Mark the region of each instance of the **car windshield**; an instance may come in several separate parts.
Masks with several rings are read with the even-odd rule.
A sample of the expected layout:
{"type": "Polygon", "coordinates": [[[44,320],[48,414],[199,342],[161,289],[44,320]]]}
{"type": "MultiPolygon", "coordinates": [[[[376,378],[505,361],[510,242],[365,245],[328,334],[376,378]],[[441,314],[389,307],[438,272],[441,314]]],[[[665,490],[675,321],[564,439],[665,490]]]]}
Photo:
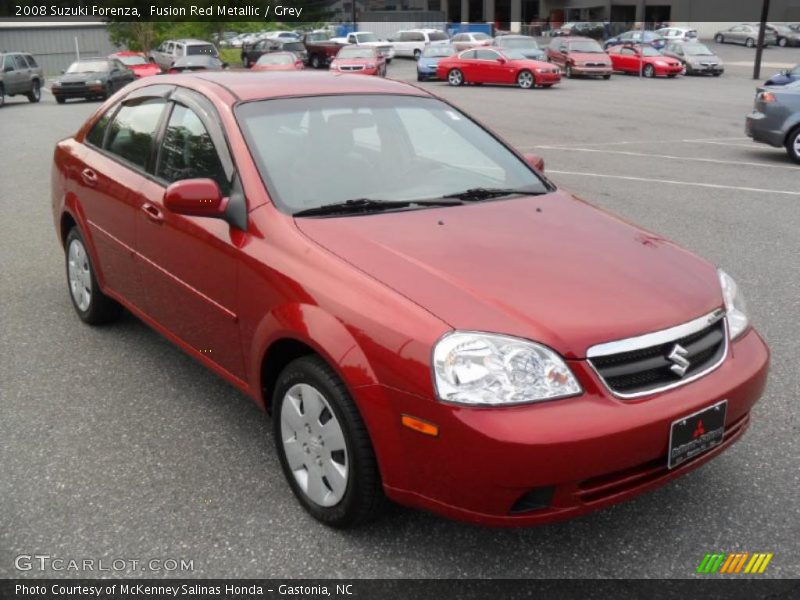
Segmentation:
{"type": "Polygon", "coordinates": [[[328,34],[320,32],[310,33],[306,35],[306,39],[311,42],[316,42],[327,41],[329,38],[328,34]]]}
{"type": "Polygon", "coordinates": [[[480,32],[476,33],[474,33],[473,36],[474,40],[480,41],[485,40],[490,38],[487,34],[480,32]]]}
{"type": "Polygon", "coordinates": [[[139,56],[119,56],[118,59],[124,64],[130,66],[142,65],[146,65],[147,61],[143,57],[139,56]]]}
{"type": "Polygon", "coordinates": [[[106,61],[97,60],[99,61],[79,61],[75,62],[67,69],[66,73],[81,73],[102,72],[110,71],[110,64],[106,61]]]}
{"type": "Polygon", "coordinates": [[[644,46],[640,47],[641,53],[645,56],[651,56],[649,57],[658,56],[662,56],[661,52],[651,46],[644,46]]]}
{"type": "Polygon", "coordinates": [[[296,61],[294,55],[286,53],[273,53],[263,55],[258,59],[257,64],[260,65],[285,65],[292,64],[296,61]]]}
{"type": "Polygon", "coordinates": [[[329,204],[367,198],[382,201],[401,201],[436,198],[478,188],[523,190],[531,194],[549,192],[547,185],[519,158],[490,134],[454,108],[434,98],[369,94],[277,99],[243,103],[236,110],[237,118],[271,197],[283,211],[291,214],[329,204]]]}
{"type": "Polygon", "coordinates": [[[379,41],[377,36],[373,33],[361,33],[356,35],[359,43],[375,42],[379,41]]]}
{"type": "Polygon", "coordinates": [[[708,47],[703,44],[687,44],[683,46],[684,53],[689,56],[713,56],[714,54],[708,47]]]}
{"type": "Polygon", "coordinates": [[[186,55],[203,55],[216,56],[217,54],[216,50],[214,46],[210,44],[204,45],[199,44],[197,45],[188,45],[186,48],[186,55]]]}
{"type": "Polygon", "coordinates": [[[374,58],[376,53],[370,48],[362,48],[352,47],[354,48],[345,47],[340,50],[336,58],[342,59],[363,58],[374,58]]]}
{"type": "Polygon", "coordinates": [[[306,49],[302,42],[287,42],[282,45],[283,49],[288,51],[295,52],[300,52],[306,49]]]}
{"type": "Polygon", "coordinates": [[[581,53],[602,53],[604,52],[601,46],[593,40],[581,40],[570,42],[568,46],[569,51],[581,53]]]}
{"type": "Polygon", "coordinates": [[[538,44],[533,38],[512,38],[508,39],[498,38],[497,45],[509,49],[538,49],[538,44]]]}
{"type": "Polygon", "coordinates": [[[450,46],[429,46],[423,51],[422,56],[425,57],[445,57],[454,55],[455,51],[454,47],[450,46]]]}

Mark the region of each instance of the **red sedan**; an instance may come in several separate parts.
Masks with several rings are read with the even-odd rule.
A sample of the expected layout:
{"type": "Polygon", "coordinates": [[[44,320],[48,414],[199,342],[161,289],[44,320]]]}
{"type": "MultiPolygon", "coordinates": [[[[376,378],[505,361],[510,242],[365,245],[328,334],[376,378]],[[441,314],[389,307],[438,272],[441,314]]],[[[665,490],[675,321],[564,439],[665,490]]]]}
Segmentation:
{"type": "Polygon", "coordinates": [[[385,77],[387,69],[387,64],[384,55],[375,47],[344,46],[339,51],[330,65],[330,71],[347,74],[375,75],[385,77]]]}
{"type": "Polygon", "coordinates": [[[252,68],[253,71],[293,71],[304,70],[304,62],[293,53],[289,52],[275,52],[264,54],[261,56],[252,68]]]}
{"type": "Polygon", "coordinates": [[[649,45],[620,45],[610,47],[607,52],[611,59],[614,71],[639,74],[640,72],[646,77],[650,78],[658,76],[665,76],[673,78],[682,73],[683,67],[680,62],[673,58],[663,55],[660,51],[649,45]]]}
{"type": "Polygon", "coordinates": [[[127,51],[123,51],[109,55],[108,59],[115,59],[120,61],[129,69],[133,72],[136,78],[146,77],[160,74],[162,71],[155,63],[147,61],[142,53],[127,51]]]}
{"type": "MultiPolygon", "coordinates": [[[[721,453],[744,434],[767,377],[769,350],[749,322],[741,292],[728,274],[655,234],[643,231],[559,189],[542,174],[542,159],[522,155],[456,107],[409,84],[372,77],[346,77],[317,73],[274,73],[265,87],[261,73],[203,73],[137,81],[114,94],[73,136],[56,144],[52,174],[52,207],[56,230],[65,252],[67,291],[79,319],[92,326],[112,321],[123,307],[250,397],[272,415],[275,448],[290,488],[312,516],[334,527],[351,527],[375,516],[384,498],[477,523],[516,526],[572,517],[634,496],[690,471],[721,453]]],[[[741,457],[732,457],[738,468],[724,470],[745,477],[749,467],[741,457]]]]}
{"type": "Polygon", "coordinates": [[[548,88],[561,81],[561,72],[559,68],[548,63],[529,59],[506,52],[488,48],[480,48],[465,51],[453,56],[440,60],[437,67],[437,77],[442,80],[446,80],[450,85],[459,86],[465,83],[478,84],[488,83],[495,84],[515,84],[522,88],[529,89],[537,86],[548,88]]]}

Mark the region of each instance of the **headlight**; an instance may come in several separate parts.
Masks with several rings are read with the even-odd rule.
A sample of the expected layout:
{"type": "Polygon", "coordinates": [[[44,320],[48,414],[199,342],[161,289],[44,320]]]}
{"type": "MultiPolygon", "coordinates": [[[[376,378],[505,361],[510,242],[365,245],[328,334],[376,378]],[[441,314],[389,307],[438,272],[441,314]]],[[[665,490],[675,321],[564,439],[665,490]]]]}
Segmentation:
{"type": "Polygon", "coordinates": [[[89,84],[92,85],[101,85],[103,84],[102,80],[97,79],[95,80],[89,81],[89,84]]]}
{"type": "Polygon", "coordinates": [[[433,366],[436,391],[439,398],[444,401],[470,405],[506,405],[556,399],[580,394],[582,389],[563,359],[547,347],[527,340],[502,335],[474,332],[456,332],[446,335],[437,342],[433,352],[433,366]]]}
{"type": "Polygon", "coordinates": [[[749,322],[745,300],[736,283],[727,273],[719,269],[718,272],[724,301],[726,310],[729,330],[731,340],[735,339],[747,329],[749,322]]]}

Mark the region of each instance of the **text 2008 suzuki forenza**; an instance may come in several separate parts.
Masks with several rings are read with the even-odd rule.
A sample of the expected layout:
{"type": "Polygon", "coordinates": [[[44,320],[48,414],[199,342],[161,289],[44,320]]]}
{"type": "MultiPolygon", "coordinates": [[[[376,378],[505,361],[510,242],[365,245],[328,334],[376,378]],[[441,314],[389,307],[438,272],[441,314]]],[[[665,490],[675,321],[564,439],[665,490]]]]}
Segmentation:
{"type": "Polygon", "coordinates": [[[729,275],[657,235],[639,229],[556,188],[541,174],[541,161],[517,153],[461,111],[415,87],[387,80],[316,73],[273,74],[268,86],[257,73],[215,73],[144,80],[127,87],[105,103],[73,137],[57,144],[52,181],[54,219],[65,250],[69,291],[79,317],[92,325],[108,321],[125,307],[272,413],[275,443],[288,483],[305,508],[322,522],[339,527],[356,525],[377,513],[384,497],[456,518],[491,525],[528,525],[578,515],[652,489],[716,456],[742,435],[767,379],[768,349],[749,323],[741,293],[729,275]]]}

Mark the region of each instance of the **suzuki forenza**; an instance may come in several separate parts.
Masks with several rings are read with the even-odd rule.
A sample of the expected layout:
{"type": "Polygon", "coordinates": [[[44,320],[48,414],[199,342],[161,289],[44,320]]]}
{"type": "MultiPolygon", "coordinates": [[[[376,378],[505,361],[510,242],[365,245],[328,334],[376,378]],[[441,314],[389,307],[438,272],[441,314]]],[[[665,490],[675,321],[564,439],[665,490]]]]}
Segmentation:
{"type": "Polygon", "coordinates": [[[354,526],[377,514],[385,498],[467,521],[492,525],[529,525],[575,516],[640,494],[705,463],[743,435],[767,377],[769,351],[749,322],[741,292],[731,276],[655,234],[643,231],[559,189],[543,175],[542,159],[519,153],[458,108],[413,86],[383,79],[321,73],[274,74],[267,87],[258,73],[222,73],[169,76],[135,82],[108,99],[74,136],[56,145],[52,181],[52,204],[56,227],[65,251],[69,293],[79,318],[92,325],[111,321],[122,306],[263,406],[272,416],[275,445],[288,483],[304,507],[321,522],[338,527],[354,526]]]}

